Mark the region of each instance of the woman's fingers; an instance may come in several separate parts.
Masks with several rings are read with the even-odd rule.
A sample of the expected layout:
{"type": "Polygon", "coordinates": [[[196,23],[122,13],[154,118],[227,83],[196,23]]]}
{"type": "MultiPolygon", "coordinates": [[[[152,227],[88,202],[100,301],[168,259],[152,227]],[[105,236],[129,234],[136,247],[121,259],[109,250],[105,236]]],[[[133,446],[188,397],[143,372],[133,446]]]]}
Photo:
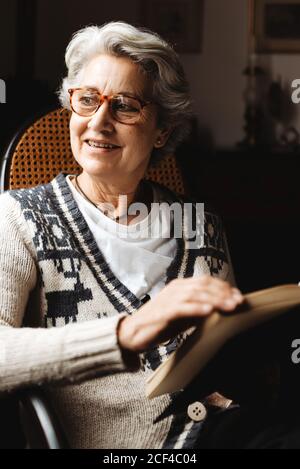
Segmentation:
{"type": "Polygon", "coordinates": [[[193,302],[206,303],[211,305],[212,307],[217,308],[225,309],[226,310],[235,307],[243,301],[243,297],[234,293],[234,292],[225,293],[217,291],[206,290],[204,291],[200,291],[196,292],[189,298],[188,302],[193,302]]]}
{"type": "Polygon", "coordinates": [[[243,297],[240,291],[236,288],[232,287],[227,283],[218,279],[215,279],[211,277],[204,276],[197,279],[191,279],[191,281],[185,283],[181,281],[173,285],[177,288],[178,302],[178,309],[186,303],[198,303],[199,312],[208,313],[215,309],[219,309],[227,311],[233,310],[243,301],[243,297]]]}
{"type": "Polygon", "coordinates": [[[232,287],[228,283],[218,279],[207,276],[204,276],[199,278],[177,279],[171,282],[154,298],[141,307],[137,313],[124,319],[121,324],[119,330],[119,342],[122,347],[137,351],[142,351],[154,344],[170,338],[191,326],[196,325],[206,316],[218,310],[231,312],[243,301],[243,297],[238,289],[232,287]]]}
{"type": "Polygon", "coordinates": [[[178,305],[177,309],[170,315],[169,320],[170,324],[173,320],[185,318],[184,317],[192,319],[194,317],[196,318],[208,316],[210,314],[214,311],[220,311],[220,310],[229,312],[233,310],[237,307],[239,303],[235,302],[231,302],[227,304],[224,302],[211,301],[205,302],[193,301],[195,302],[186,302],[181,305],[178,305]]]}

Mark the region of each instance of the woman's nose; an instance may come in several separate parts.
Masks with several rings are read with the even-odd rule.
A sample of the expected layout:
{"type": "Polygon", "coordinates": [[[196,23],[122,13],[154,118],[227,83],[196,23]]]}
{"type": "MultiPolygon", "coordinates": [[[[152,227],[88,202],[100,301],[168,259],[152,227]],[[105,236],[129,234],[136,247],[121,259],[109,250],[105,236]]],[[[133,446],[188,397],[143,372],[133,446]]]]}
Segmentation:
{"type": "Polygon", "coordinates": [[[99,108],[96,113],[91,116],[88,125],[89,128],[93,128],[99,131],[103,128],[108,129],[113,127],[113,120],[110,111],[109,107],[109,103],[107,100],[103,100],[99,108]]]}

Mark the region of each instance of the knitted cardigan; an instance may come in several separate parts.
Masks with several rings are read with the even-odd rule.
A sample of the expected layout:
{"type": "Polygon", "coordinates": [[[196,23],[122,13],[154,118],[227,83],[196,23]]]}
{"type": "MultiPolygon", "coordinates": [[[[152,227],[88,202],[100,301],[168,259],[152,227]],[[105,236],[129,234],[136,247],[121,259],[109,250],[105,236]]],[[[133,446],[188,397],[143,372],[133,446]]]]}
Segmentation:
{"type": "MultiPolygon", "coordinates": [[[[154,422],[172,401],[172,395],[166,395],[150,400],[145,397],[145,379],[182,341],[181,335],[140,355],[139,369],[130,369],[118,345],[116,328],[121,317],[134,313],[143,303],[123,285],[110,269],[108,260],[104,258],[70,191],[65,175],[61,173],[51,183],[33,188],[9,191],[0,196],[1,223],[0,228],[0,392],[4,393],[29,385],[42,384],[53,403],[72,448],[192,448],[203,423],[191,421],[185,411],[154,422]]],[[[177,239],[177,253],[167,272],[167,283],[174,279],[207,273],[232,282],[232,273],[221,221],[215,214],[205,212],[204,243],[198,249],[189,249],[189,244],[184,236],[186,223],[183,219],[183,237],[177,239]]],[[[166,200],[184,202],[174,194],[165,189],[166,200]]]]}

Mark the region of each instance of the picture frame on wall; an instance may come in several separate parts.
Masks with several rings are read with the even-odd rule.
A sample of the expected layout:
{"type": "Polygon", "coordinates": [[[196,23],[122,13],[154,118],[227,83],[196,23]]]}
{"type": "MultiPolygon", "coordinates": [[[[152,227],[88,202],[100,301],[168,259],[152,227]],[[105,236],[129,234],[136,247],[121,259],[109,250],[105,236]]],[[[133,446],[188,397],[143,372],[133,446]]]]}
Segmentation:
{"type": "Polygon", "coordinates": [[[250,10],[249,15],[252,15],[253,28],[253,32],[255,40],[255,52],[262,53],[296,53],[300,52],[300,0],[250,0],[250,10]]]}
{"type": "Polygon", "coordinates": [[[141,7],[141,24],[146,27],[156,32],[173,45],[176,51],[180,53],[202,53],[204,14],[204,0],[143,0],[141,7]]]}

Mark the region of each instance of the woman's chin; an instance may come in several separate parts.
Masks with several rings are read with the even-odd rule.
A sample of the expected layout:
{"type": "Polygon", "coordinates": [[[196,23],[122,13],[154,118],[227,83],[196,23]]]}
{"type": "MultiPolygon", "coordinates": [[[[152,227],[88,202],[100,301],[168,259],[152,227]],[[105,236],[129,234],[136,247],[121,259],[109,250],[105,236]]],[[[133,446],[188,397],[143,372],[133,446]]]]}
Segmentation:
{"type": "Polygon", "coordinates": [[[98,176],[103,175],[107,176],[111,175],[116,174],[117,170],[116,163],[111,161],[103,161],[102,159],[92,158],[85,156],[81,156],[77,161],[83,170],[88,174],[92,176],[98,176]]]}
{"type": "Polygon", "coordinates": [[[115,171],[118,162],[121,156],[120,149],[118,151],[104,152],[99,151],[91,152],[87,151],[81,152],[80,156],[76,159],[80,166],[88,172],[92,173],[105,172],[115,171]]]}

